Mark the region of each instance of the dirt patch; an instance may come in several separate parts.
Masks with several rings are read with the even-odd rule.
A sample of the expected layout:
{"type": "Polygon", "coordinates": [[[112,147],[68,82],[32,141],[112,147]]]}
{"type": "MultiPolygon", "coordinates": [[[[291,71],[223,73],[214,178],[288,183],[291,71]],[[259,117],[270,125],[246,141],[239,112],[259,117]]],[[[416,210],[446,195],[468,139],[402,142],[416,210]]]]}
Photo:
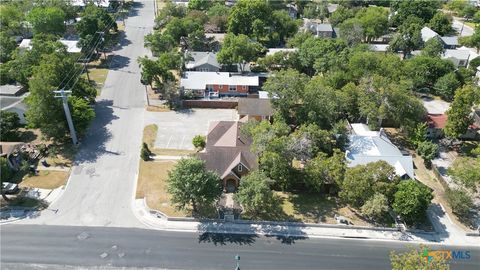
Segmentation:
{"type": "Polygon", "coordinates": [[[172,110],[168,108],[169,107],[165,105],[159,106],[155,105],[151,105],[146,107],[146,110],[150,112],[168,112],[172,110]]]}
{"type": "MultiPolygon", "coordinates": [[[[152,124],[145,127],[143,133],[143,142],[145,142],[149,147],[149,148],[153,148],[154,144],[157,134],[158,130],[158,126],[154,124],[152,124]]],[[[152,150],[154,149],[150,149],[152,150]]]]}
{"type": "Polygon", "coordinates": [[[37,188],[46,189],[55,189],[64,185],[69,177],[69,172],[59,171],[39,171],[38,175],[32,176],[28,176],[22,180],[22,182],[18,185],[21,187],[37,188]]]}
{"type": "Polygon", "coordinates": [[[455,224],[463,229],[463,230],[470,231],[471,229],[460,221],[456,215],[452,212],[451,208],[446,199],[444,187],[440,183],[436,177],[432,170],[428,170],[425,166],[422,158],[418,156],[414,157],[415,173],[417,179],[421,182],[426,185],[433,190],[434,198],[431,203],[439,203],[443,205],[447,213],[451,219],[455,224]]]}

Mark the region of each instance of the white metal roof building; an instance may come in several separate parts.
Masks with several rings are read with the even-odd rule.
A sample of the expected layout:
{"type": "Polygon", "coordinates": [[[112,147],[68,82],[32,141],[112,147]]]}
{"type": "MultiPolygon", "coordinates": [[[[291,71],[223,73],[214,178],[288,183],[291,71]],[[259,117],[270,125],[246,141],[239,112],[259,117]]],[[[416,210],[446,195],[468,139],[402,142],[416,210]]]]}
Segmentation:
{"type": "Polygon", "coordinates": [[[272,55],[278,52],[285,52],[287,53],[294,52],[298,51],[298,48],[268,48],[266,55],[272,55]]]}
{"type": "Polygon", "coordinates": [[[234,74],[227,72],[202,72],[193,71],[189,72],[185,72],[180,82],[180,86],[185,89],[198,90],[202,90],[206,89],[207,85],[225,85],[248,86],[259,86],[259,77],[254,75],[240,75],[234,74]]]}
{"type": "MultiPolygon", "coordinates": [[[[77,53],[81,52],[81,48],[77,47],[78,41],[79,40],[73,40],[59,39],[61,40],[57,40],[67,47],[67,52],[72,53],[77,53]]],[[[24,48],[29,50],[32,49],[31,41],[33,40],[29,39],[23,39],[21,43],[19,44],[19,48],[24,48]]]]}
{"type": "Polygon", "coordinates": [[[412,157],[403,155],[399,149],[387,137],[383,130],[378,131],[371,131],[366,124],[351,124],[352,129],[352,133],[349,137],[349,145],[345,154],[349,167],[353,167],[357,165],[363,165],[381,160],[385,161],[395,168],[396,174],[401,177],[414,179],[414,173],[412,157]]]}

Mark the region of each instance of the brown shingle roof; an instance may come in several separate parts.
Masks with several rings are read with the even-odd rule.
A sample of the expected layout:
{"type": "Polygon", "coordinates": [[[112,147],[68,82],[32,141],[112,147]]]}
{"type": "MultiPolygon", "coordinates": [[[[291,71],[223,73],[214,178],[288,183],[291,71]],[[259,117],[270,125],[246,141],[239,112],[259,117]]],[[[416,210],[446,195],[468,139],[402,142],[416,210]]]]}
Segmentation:
{"type": "Polygon", "coordinates": [[[206,151],[203,153],[199,153],[198,157],[205,161],[207,169],[217,172],[220,176],[224,177],[230,173],[234,167],[240,163],[240,162],[250,170],[256,169],[258,167],[256,155],[255,155],[250,151],[251,139],[241,135],[240,130],[241,123],[237,121],[216,121],[210,123],[209,133],[207,136],[206,151]]]}

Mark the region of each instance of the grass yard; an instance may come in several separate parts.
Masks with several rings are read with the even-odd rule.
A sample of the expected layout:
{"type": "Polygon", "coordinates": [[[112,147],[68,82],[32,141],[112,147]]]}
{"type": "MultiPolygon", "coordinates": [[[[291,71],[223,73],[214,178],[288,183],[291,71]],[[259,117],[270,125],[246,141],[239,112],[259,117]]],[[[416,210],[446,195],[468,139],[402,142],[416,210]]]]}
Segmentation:
{"type": "Polygon", "coordinates": [[[66,182],[69,176],[69,172],[59,171],[39,171],[38,175],[32,176],[28,176],[22,180],[22,182],[18,185],[21,187],[26,187],[46,189],[54,189],[63,186],[66,182]]]}
{"type": "Polygon", "coordinates": [[[309,223],[324,223],[335,224],[337,223],[334,218],[335,214],[343,216],[352,221],[354,225],[363,226],[373,226],[369,222],[365,220],[351,208],[347,206],[339,206],[334,197],[326,197],[318,194],[283,192],[274,192],[280,198],[280,207],[270,210],[266,216],[262,216],[261,219],[277,221],[293,221],[309,223]]]}
{"type": "Polygon", "coordinates": [[[170,196],[166,190],[166,182],[168,175],[168,171],[172,169],[175,165],[176,161],[168,161],[154,162],[150,161],[146,162],[140,159],[140,169],[136,194],[136,198],[146,198],[147,203],[150,208],[160,211],[169,216],[178,217],[186,216],[188,213],[176,210],[170,203],[170,196]]]}
{"type": "Polygon", "coordinates": [[[424,164],[424,162],[422,158],[417,155],[414,159],[414,167],[415,171],[414,172],[417,179],[421,182],[426,185],[433,190],[434,197],[431,203],[440,203],[444,206],[445,210],[451,218],[454,223],[462,228],[467,231],[472,230],[462,222],[459,219],[452,211],[450,206],[446,199],[445,192],[444,188],[436,177],[432,170],[427,169],[424,164]]]}
{"type": "Polygon", "coordinates": [[[178,156],[187,156],[196,153],[196,151],[194,150],[175,149],[158,149],[156,148],[151,151],[157,155],[161,155],[178,156]]]}
{"type": "MultiPolygon", "coordinates": [[[[154,147],[154,143],[157,135],[158,130],[158,126],[154,124],[149,125],[145,126],[143,133],[143,142],[144,142],[150,147],[148,148],[153,148],[154,147]]],[[[152,150],[154,149],[150,149],[152,150]]]]}
{"type": "MultiPolygon", "coordinates": [[[[89,70],[89,74],[90,80],[94,82],[97,90],[97,95],[99,95],[103,87],[108,74],[108,68],[102,68],[98,67],[96,68],[90,68],[89,70]]],[[[84,75],[85,79],[87,75],[85,73],[84,75]]]]}

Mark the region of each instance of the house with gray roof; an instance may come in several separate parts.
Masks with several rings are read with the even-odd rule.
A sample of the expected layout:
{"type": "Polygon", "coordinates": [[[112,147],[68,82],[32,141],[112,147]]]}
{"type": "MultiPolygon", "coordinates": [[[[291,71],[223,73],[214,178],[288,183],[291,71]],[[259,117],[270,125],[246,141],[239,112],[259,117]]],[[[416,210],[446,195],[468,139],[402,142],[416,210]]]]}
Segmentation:
{"type": "Polygon", "coordinates": [[[453,49],[457,48],[459,44],[457,36],[442,36],[440,38],[443,44],[445,49],[453,49]]]}
{"type": "Polygon", "coordinates": [[[371,131],[366,124],[357,123],[350,125],[351,131],[351,135],[349,135],[349,144],[346,151],[345,156],[349,167],[353,167],[357,165],[363,165],[381,160],[387,162],[394,168],[397,175],[403,179],[414,179],[413,161],[411,156],[402,154],[402,152],[392,143],[383,130],[377,131],[371,131]]]}
{"type": "Polygon", "coordinates": [[[230,193],[236,191],[240,183],[242,177],[249,173],[249,172],[258,168],[257,156],[250,151],[251,139],[241,134],[240,129],[243,123],[238,121],[212,121],[209,126],[206,143],[205,151],[198,154],[199,158],[205,161],[205,166],[207,170],[214,171],[220,176],[224,190],[230,193]]]}
{"type": "Polygon", "coordinates": [[[432,38],[439,37],[439,34],[435,32],[435,31],[430,28],[426,26],[421,29],[421,36],[423,41],[425,42],[431,39],[432,38]]]}
{"type": "Polygon", "coordinates": [[[248,118],[252,118],[258,121],[265,120],[270,120],[273,115],[273,109],[271,104],[270,99],[254,98],[239,98],[238,103],[237,110],[240,118],[247,116],[248,118]]]}
{"type": "Polygon", "coordinates": [[[185,54],[187,61],[185,64],[185,68],[189,71],[215,72],[220,72],[221,66],[217,60],[217,54],[213,52],[204,52],[186,51],[185,54]]]}
{"type": "Polygon", "coordinates": [[[468,67],[470,61],[478,57],[479,55],[473,51],[468,48],[464,47],[461,47],[457,49],[447,49],[442,56],[442,59],[447,59],[453,62],[456,67],[468,67]]]}
{"type": "Polygon", "coordinates": [[[323,23],[319,20],[308,19],[304,19],[304,22],[303,27],[304,31],[310,31],[313,35],[317,37],[330,38],[334,38],[335,36],[335,32],[331,24],[329,23],[323,23]]]}

